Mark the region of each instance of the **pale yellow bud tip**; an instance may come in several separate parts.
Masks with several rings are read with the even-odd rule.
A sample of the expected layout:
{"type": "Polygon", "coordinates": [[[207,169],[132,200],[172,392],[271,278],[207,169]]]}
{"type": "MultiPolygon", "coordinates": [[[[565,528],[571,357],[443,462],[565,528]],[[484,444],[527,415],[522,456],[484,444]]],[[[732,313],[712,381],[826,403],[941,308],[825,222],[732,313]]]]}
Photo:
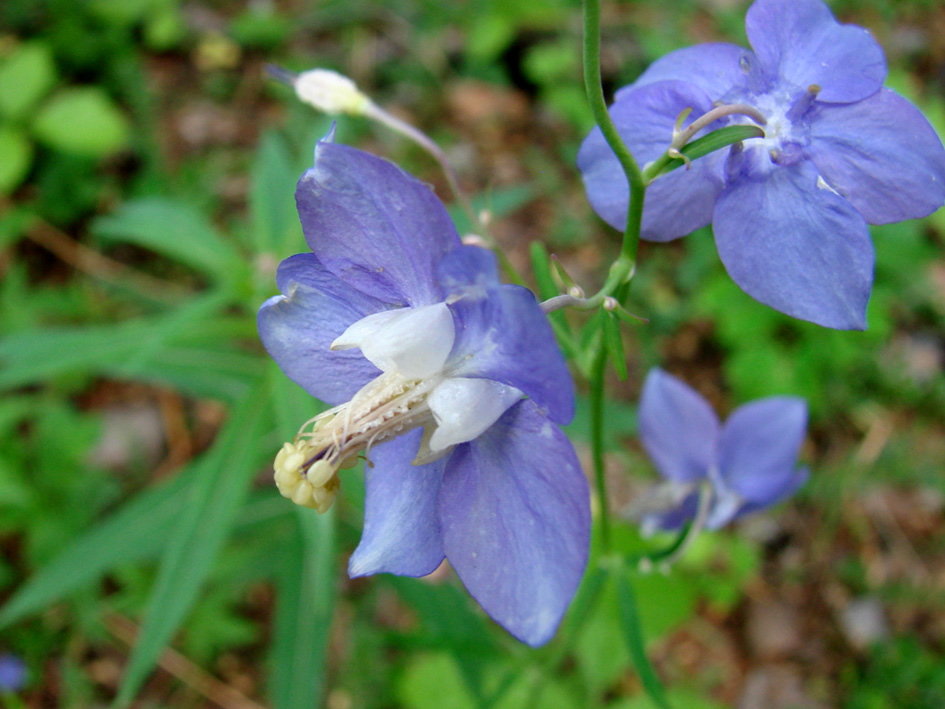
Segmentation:
{"type": "Polygon", "coordinates": [[[370,102],[367,96],[360,92],[354,82],[348,78],[333,71],[322,69],[314,69],[298,75],[294,82],[294,87],[296,94],[300,100],[328,114],[362,114],[370,102]]]}

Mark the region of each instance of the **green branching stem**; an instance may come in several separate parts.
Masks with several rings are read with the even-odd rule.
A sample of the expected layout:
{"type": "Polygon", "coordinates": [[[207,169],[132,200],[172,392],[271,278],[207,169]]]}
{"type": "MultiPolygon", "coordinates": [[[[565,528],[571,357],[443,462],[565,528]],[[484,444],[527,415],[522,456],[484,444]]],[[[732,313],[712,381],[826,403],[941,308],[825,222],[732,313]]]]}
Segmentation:
{"type": "Polygon", "coordinates": [[[640,234],[645,184],[640,168],[621,138],[608,112],[602,85],[600,66],[600,0],[583,0],[583,68],[586,94],[594,117],[608,144],[614,152],[624,171],[629,184],[629,202],[627,219],[620,256],[611,271],[613,276],[615,267],[624,280],[632,276],[635,265],[640,234]]]}

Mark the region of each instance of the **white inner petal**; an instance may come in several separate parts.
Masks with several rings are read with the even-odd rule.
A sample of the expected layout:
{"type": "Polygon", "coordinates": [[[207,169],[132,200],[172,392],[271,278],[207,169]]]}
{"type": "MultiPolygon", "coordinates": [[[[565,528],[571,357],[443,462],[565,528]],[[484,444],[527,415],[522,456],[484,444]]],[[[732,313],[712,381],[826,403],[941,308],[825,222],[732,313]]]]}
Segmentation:
{"type": "Polygon", "coordinates": [[[429,442],[430,450],[435,451],[472,440],[480,435],[492,425],[505,411],[522,398],[523,394],[520,390],[488,379],[454,377],[444,381],[429,395],[428,404],[438,425],[429,442]]]}
{"type": "Polygon", "coordinates": [[[385,373],[394,371],[409,379],[428,379],[441,371],[454,344],[455,332],[451,313],[445,302],[432,305],[388,311],[368,316],[350,326],[333,344],[333,348],[359,347],[366,358],[385,373]]]}
{"type": "Polygon", "coordinates": [[[403,316],[411,308],[400,308],[381,312],[369,315],[357,321],[350,326],[337,338],[331,343],[330,350],[342,350],[361,347],[364,340],[372,335],[392,320],[403,316]]]}

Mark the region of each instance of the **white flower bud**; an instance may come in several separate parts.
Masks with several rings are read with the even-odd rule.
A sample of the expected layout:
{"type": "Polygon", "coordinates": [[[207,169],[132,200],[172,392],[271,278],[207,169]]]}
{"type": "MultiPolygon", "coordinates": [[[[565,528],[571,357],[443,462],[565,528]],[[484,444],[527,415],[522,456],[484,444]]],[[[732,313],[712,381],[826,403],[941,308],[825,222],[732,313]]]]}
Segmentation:
{"type": "Polygon", "coordinates": [[[293,86],[299,99],[321,111],[330,114],[361,114],[370,101],[366,95],[359,91],[356,85],[352,80],[333,71],[322,69],[314,69],[300,74],[295,78],[293,86]]]}

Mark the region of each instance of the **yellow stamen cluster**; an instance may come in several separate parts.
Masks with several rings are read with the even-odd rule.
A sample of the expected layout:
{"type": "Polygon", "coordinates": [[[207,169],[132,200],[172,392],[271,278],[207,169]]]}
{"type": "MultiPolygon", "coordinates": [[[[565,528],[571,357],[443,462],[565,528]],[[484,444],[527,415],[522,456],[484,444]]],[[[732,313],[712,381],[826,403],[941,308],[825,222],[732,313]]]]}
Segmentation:
{"type": "Polygon", "coordinates": [[[317,452],[307,440],[297,440],[295,444],[286,442],[277,454],[274,464],[276,485],[282,495],[290,499],[297,504],[315,509],[320,513],[326,512],[331,506],[340,486],[335,467],[325,460],[316,461],[303,471],[304,463],[317,452]]]}
{"type": "Polygon", "coordinates": [[[407,379],[395,373],[383,374],[360,390],[349,402],[317,416],[304,424],[294,440],[283,445],[274,460],[275,481],[281,494],[297,504],[315,509],[321,513],[329,509],[340,486],[337,470],[351,465],[373,445],[381,443],[417,427],[434,423],[425,398],[440,380],[407,379]]]}

